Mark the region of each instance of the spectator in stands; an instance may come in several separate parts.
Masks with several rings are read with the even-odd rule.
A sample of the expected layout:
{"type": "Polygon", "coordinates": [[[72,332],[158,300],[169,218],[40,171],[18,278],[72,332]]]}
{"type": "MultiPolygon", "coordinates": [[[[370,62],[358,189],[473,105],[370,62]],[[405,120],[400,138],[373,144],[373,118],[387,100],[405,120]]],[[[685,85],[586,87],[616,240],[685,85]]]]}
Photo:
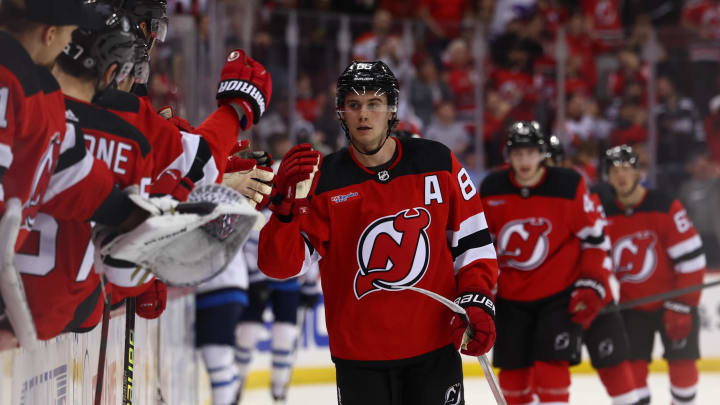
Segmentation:
{"type": "Polygon", "coordinates": [[[296,107],[297,112],[301,115],[303,119],[310,122],[314,122],[320,114],[324,102],[325,95],[314,96],[314,92],[312,86],[312,82],[310,76],[304,72],[299,75],[296,88],[297,92],[296,107]]]}
{"type": "Polygon", "coordinates": [[[640,83],[634,82],[624,88],[624,94],[622,98],[618,98],[610,108],[608,112],[608,117],[614,124],[614,129],[610,136],[612,145],[619,145],[624,144],[633,145],[647,141],[647,112],[644,102],[643,92],[644,88],[640,83]]]}
{"type": "Polygon", "coordinates": [[[608,79],[609,94],[615,97],[621,97],[625,92],[625,88],[630,83],[639,83],[642,87],[642,95],[644,96],[646,92],[647,80],[647,69],[641,62],[639,55],[629,48],[625,48],[618,52],[618,59],[619,67],[616,72],[611,73],[608,79]]]}
{"type": "Polygon", "coordinates": [[[418,67],[417,75],[413,79],[410,86],[410,103],[415,113],[421,120],[424,127],[430,124],[434,110],[442,100],[452,100],[452,92],[446,83],[440,80],[439,72],[434,60],[429,57],[425,57],[418,67]]]}
{"type": "Polygon", "coordinates": [[[581,0],[581,4],[582,10],[590,25],[590,31],[593,38],[598,41],[604,51],[610,51],[616,49],[622,44],[623,38],[623,28],[620,13],[620,0],[581,0]]]}
{"type": "MultiPolygon", "coordinates": [[[[584,15],[579,12],[575,12],[568,18],[567,25],[566,40],[568,48],[569,59],[579,59],[573,62],[577,67],[577,75],[584,85],[588,87],[591,92],[597,84],[597,72],[595,64],[596,55],[600,52],[601,48],[598,42],[590,34],[588,23],[584,15]]],[[[568,89],[568,92],[574,91],[568,89]]]]}
{"type": "Polygon", "coordinates": [[[689,2],[683,13],[682,20],[683,25],[690,30],[703,39],[720,39],[720,0],[701,0],[696,2],[689,2]]]}
{"type": "Polygon", "coordinates": [[[674,165],[673,172],[678,177],[682,176],[682,168],[685,158],[695,146],[704,144],[704,133],[701,120],[692,100],[679,94],[674,83],[670,77],[664,76],[658,78],[656,86],[659,105],[654,113],[657,120],[658,134],[658,161],[664,165],[674,165]]]}
{"type": "Polygon", "coordinates": [[[579,92],[569,94],[567,101],[567,114],[565,122],[565,128],[566,140],[565,144],[569,144],[572,151],[579,146],[581,142],[591,141],[592,142],[604,142],[608,136],[611,129],[611,124],[600,117],[598,105],[596,101],[586,93],[579,92]]]}
{"type": "Polygon", "coordinates": [[[492,45],[493,62],[497,64],[490,75],[490,85],[492,89],[498,91],[501,97],[509,101],[513,108],[511,114],[515,120],[530,120],[535,119],[533,109],[538,99],[538,93],[533,78],[533,61],[538,55],[535,44],[525,40],[515,33],[509,33],[497,39],[492,45]]]}
{"type": "Polygon", "coordinates": [[[466,12],[470,10],[470,0],[418,0],[418,15],[423,21],[432,34],[431,41],[436,40],[440,40],[445,43],[450,40],[458,36],[461,21],[466,12]]]}
{"type": "Polygon", "coordinates": [[[512,122],[510,115],[512,108],[511,104],[496,91],[492,90],[487,90],[485,98],[485,104],[483,134],[485,143],[486,167],[494,167],[505,163],[504,151],[505,147],[506,130],[512,122]]]}
{"type": "Polygon", "coordinates": [[[428,128],[423,131],[423,137],[443,143],[459,156],[466,150],[470,143],[470,138],[463,124],[456,121],[455,107],[451,101],[443,101],[438,105],[434,119],[428,128]]]}
{"type": "Polygon", "coordinates": [[[720,268],[720,216],[715,212],[720,205],[720,166],[711,160],[708,151],[703,148],[697,148],[689,153],[686,168],[691,177],[683,183],[680,189],[679,197],[688,213],[703,241],[708,267],[720,268]]]}
{"type": "Polygon", "coordinates": [[[378,48],[391,36],[392,20],[392,15],[388,10],[381,8],[374,13],[371,31],[362,34],[355,40],[352,51],[354,60],[363,61],[373,61],[378,59],[377,52],[378,48]]]}
{"type": "Polygon", "coordinates": [[[458,38],[450,42],[443,57],[445,68],[445,79],[453,94],[456,110],[463,116],[471,116],[475,106],[474,90],[475,91],[474,65],[468,44],[464,39],[458,38]]]}

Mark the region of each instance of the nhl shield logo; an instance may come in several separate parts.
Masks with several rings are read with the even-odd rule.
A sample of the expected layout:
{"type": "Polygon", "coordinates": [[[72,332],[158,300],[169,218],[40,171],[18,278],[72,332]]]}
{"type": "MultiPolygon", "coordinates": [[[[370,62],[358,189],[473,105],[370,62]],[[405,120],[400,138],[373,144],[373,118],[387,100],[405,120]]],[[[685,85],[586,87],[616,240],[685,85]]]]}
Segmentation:
{"type": "Polygon", "coordinates": [[[548,235],[552,229],[551,223],[548,219],[540,217],[534,217],[509,222],[502,228],[497,239],[498,262],[503,265],[526,271],[533,270],[543,263],[548,253],[550,244],[548,235]]]}
{"type": "Polygon", "coordinates": [[[359,267],[355,277],[354,288],[355,295],[359,299],[372,292],[382,290],[392,290],[416,284],[425,274],[428,267],[430,252],[429,238],[426,231],[431,222],[431,216],[427,209],[419,207],[401,211],[396,214],[375,220],[364,230],[358,243],[357,256],[359,267]]]}

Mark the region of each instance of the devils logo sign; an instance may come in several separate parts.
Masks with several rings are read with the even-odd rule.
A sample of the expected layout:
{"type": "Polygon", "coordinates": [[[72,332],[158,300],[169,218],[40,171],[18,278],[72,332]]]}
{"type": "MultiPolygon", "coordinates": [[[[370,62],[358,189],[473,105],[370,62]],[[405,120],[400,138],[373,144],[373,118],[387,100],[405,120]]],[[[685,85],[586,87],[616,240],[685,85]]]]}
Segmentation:
{"type": "Polygon", "coordinates": [[[426,230],[431,222],[430,212],[423,208],[405,209],[394,215],[381,218],[374,221],[364,230],[358,244],[357,251],[357,257],[359,268],[355,278],[354,288],[355,294],[358,299],[372,292],[380,290],[391,290],[416,284],[424,275],[428,267],[430,252],[429,239],[426,230]]]}
{"type": "Polygon", "coordinates": [[[648,279],[652,274],[656,268],[657,260],[655,249],[655,245],[657,242],[657,237],[653,232],[647,231],[640,231],[624,237],[618,240],[614,245],[612,249],[612,257],[615,268],[616,274],[620,282],[640,283],[648,279]]]}
{"type": "Polygon", "coordinates": [[[498,259],[501,265],[515,268],[521,270],[533,270],[543,263],[549,251],[549,242],[548,235],[553,227],[548,219],[540,217],[533,217],[509,222],[502,229],[499,234],[497,241],[498,259]]]}

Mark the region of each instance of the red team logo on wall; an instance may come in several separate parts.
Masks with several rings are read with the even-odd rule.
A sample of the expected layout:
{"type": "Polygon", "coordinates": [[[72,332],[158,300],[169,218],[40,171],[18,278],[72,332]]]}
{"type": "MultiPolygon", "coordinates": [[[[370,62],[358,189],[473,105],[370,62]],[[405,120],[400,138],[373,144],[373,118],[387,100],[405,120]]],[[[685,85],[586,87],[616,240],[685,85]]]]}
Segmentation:
{"type": "Polygon", "coordinates": [[[655,251],[655,245],[657,242],[657,237],[653,232],[647,231],[640,231],[619,239],[614,245],[612,251],[612,257],[615,268],[616,275],[620,282],[640,283],[646,280],[651,276],[655,269],[657,264],[657,255],[655,251]]]}
{"type": "Polygon", "coordinates": [[[501,265],[512,267],[521,270],[529,271],[536,268],[545,261],[549,250],[549,240],[548,235],[553,227],[548,219],[540,217],[534,217],[509,222],[503,227],[498,236],[497,243],[498,259],[501,265]]]}
{"type": "Polygon", "coordinates": [[[405,209],[394,215],[381,218],[374,221],[364,230],[358,244],[357,253],[359,268],[355,278],[354,288],[355,294],[358,299],[372,292],[380,290],[392,290],[416,284],[424,275],[428,267],[430,251],[429,239],[426,230],[431,222],[430,213],[424,208],[405,209]]]}

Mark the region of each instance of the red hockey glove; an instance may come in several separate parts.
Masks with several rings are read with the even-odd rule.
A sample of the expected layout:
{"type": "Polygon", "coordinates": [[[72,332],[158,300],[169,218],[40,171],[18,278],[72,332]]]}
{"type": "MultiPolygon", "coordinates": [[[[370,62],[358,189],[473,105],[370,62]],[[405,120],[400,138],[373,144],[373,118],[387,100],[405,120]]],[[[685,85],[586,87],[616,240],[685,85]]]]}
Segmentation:
{"type": "Polygon", "coordinates": [[[196,129],[187,121],[175,115],[174,109],[169,105],[163,107],[158,110],[158,114],[173,124],[179,129],[186,132],[195,133],[196,129]]]}
{"type": "Polygon", "coordinates": [[[687,338],[691,332],[692,326],[691,306],[674,301],[666,301],[663,306],[665,310],[663,314],[663,322],[666,334],[672,341],[679,341],[687,338]]]}
{"type": "Polygon", "coordinates": [[[455,314],[451,322],[452,333],[454,344],[457,349],[462,349],[461,353],[472,356],[480,356],[488,352],[495,343],[496,333],[494,318],[495,318],[495,308],[492,296],[489,291],[482,291],[478,292],[467,292],[459,295],[453,302],[461,306],[466,310],[470,323],[470,339],[464,347],[463,344],[463,336],[468,326],[464,319],[460,315],[455,314]]]}
{"type": "Polygon", "coordinates": [[[218,105],[231,104],[242,109],[245,116],[245,122],[241,121],[242,128],[246,130],[259,121],[270,101],[272,90],[272,81],[270,75],[262,65],[246,55],[244,51],[237,49],[229,53],[225,66],[222,70],[217,95],[218,105]]]}
{"type": "Polygon", "coordinates": [[[571,315],[571,321],[581,325],[584,330],[588,328],[602,307],[606,294],[606,290],[602,284],[592,279],[583,278],[576,281],[574,290],[571,295],[569,307],[569,311],[571,315]]]}
{"type": "Polygon", "coordinates": [[[270,199],[270,209],[284,220],[289,221],[293,214],[305,214],[309,212],[309,202],[307,197],[315,186],[318,178],[317,172],[321,161],[321,156],[319,152],[312,149],[311,145],[306,143],[295,146],[283,157],[273,183],[274,187],[270,199]]]}
{"type": "Polygon", "coordinates": [[[146,319],[154,319],[160,316],[163,312],[166,306],[167,296],[167,288],[164,283],[156,279],[148,289],[136,298],[136,314],[146,319]]]}

